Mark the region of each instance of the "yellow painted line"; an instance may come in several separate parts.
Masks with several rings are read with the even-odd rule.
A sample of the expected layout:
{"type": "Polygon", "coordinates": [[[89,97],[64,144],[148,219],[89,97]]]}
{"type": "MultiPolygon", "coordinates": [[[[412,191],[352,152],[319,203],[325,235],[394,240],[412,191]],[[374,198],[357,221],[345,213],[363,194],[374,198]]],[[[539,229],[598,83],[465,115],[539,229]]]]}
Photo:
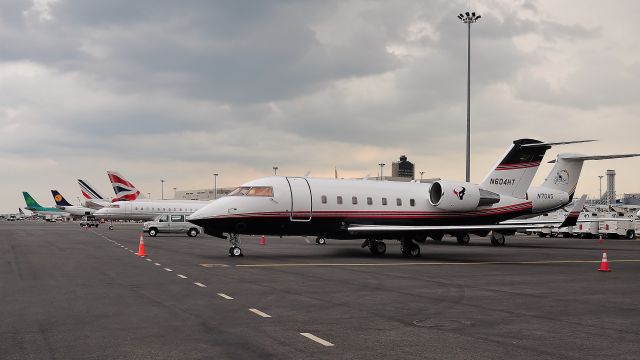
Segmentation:
{"type": "MultiPolygon", "coordinates": [[[[233,265],[236,267],[294,267],[317,266],[402,266],[436,265],[492,265],[527,264],[565,264],[588,263],[600,263],[602,260],[551,260],[547,261],[505,261],[483,262],[408,262],[404,263],[400,262],[386,263],[291,263],[269,264],[243,264],[233,265]]],[[[640,259],[628,259],[624,260],[608,260],[609,263],[616,262],[616,263],[629,262],[640,262],[640,259]]]]}

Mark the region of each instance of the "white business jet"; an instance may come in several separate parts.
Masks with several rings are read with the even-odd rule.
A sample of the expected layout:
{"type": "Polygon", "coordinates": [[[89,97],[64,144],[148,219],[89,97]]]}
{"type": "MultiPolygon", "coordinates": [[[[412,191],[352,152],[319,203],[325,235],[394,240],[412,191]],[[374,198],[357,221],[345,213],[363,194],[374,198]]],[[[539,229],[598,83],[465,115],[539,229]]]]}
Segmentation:
{"type": "Polygon", "coordinates": [[[545,143],[530,139],[515,140],[481,185],[464,182],[441,180],[429,184],[413,182],[409,183],[382,181],[322,179],[277,176],[258,179],[244,184],[224,198],[218,199],[189,216],[187,220],[204,228],[206,234],[221,238],[228,238],[231,244],[229,251],[230,256],[242,256],[238,234],[316,236],[337,239],[366,238],[365,244],[374,255],[386,252],[385,239],[400,240],[403,256],[418,256],[421,248],[413,241],[426,236],[437,237],[446,233],[455,234],[460,243],[469,243],[469,232],[500,229],[500,222],[532,213],[533,202],[526,199],[526,193],[546,151],[553,145],[575,142],[545,143]]]}

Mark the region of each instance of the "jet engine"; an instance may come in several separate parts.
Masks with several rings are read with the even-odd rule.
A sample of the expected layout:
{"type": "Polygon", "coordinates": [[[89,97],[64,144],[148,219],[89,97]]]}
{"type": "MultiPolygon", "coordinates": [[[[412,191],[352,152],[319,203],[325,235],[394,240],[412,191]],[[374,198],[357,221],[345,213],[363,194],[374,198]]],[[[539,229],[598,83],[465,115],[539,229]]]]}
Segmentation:
{"type": "Polygon", "coordinates": [[[429,192],[429,200],[432,205],[440,209],[459,212],[475,210],[477,207],[490,205],[500,201],[500,195],[493,192],[482,189],[477,185],[465,182],[441,181],[432,182],[429,192]]]}

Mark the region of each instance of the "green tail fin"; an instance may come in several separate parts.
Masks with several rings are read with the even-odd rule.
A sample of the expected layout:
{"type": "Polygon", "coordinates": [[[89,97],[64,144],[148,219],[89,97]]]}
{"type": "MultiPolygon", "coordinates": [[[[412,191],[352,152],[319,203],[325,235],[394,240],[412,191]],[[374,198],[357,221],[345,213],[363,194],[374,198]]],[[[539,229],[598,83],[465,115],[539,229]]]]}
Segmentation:
{"type": "Polygon", "coordinates": [[[33,198],[28,192],[23,192],[23,196],[25,200],[27,207],[37,208],[41,207],[33,198]]]}

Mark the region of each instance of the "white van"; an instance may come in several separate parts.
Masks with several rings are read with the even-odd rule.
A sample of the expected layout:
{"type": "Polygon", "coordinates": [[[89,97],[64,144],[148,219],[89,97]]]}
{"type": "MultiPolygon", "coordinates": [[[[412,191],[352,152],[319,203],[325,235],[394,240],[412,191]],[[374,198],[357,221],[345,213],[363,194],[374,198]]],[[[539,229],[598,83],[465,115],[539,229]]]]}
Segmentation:
{"type": "Polygon", "coordinates": [[[189,237],[194,237],[204,232],[202,228],[186,221],[187,214],[160,214],[152,221],[148,221],[143,224],[143,231],[147,233],[151,236],[155,236],[159,233],[186,233],[189,237]]]}

